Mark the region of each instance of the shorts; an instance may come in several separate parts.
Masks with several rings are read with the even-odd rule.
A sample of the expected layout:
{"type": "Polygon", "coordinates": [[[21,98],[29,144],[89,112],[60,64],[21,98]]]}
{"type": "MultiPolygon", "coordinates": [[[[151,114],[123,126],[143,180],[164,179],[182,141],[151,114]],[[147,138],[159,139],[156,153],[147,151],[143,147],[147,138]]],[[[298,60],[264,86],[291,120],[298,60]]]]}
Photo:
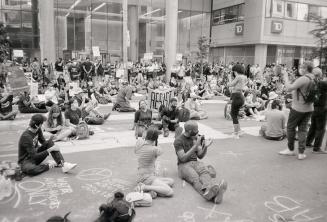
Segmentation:
{"type": "Polygon", "coordinates": [[[154,181],[156,178],[157,177],[153,174],[138,174],[137,184],[138,183],[142,183],[146,185],[151,185],[154,181]]]}

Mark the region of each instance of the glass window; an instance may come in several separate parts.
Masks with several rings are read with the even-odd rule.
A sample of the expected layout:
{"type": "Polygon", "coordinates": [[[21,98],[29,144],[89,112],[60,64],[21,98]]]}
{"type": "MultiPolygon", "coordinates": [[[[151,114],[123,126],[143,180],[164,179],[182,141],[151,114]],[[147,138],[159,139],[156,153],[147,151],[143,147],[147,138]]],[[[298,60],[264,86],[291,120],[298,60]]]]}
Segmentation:
{"type": "Polygon", "coordinates": [[[305,4],[298,3],[297,6],[298,4],[297,11],[297,19],[299,20],[306,21],[308,18],[308,6],[309,5],[305,4]]]}
{"type": "Polygon", "coordinates": [[[217,10],[213,12],[213,25],[218,25],[220,20],[220,14],[221,10],[217,10]]]}
{"type": "Polygon", "coordinates": [[[237,5],[221,9],[217,10],[212,13],[212,17],[213,25],[218,25],[236,22],[239,21],[243,21],[244,19],[244,4],[239,4],[241,5],[237,5]]]}
{"type": "Polygon", "coordinates": [[[266,3],[266,17],[271,17],[272,2],[272,0],[267,0],[266,3]]]}
{"type": "Polygon", "coordinates": [[[309,14],[309,19],[310,21],[314,21],[313,17],[314,18],[316,18],[320,16],[320,7],[313,5],[309,5],[309,12],[308,16],[309,14]]]}
{"type": "Polygon", "coordinates": [[[239,7],[238,12],[238,21],[244,21],[244,4],[241,4],[237,7],[239,7]]]}
{"type": "Polygon", "coordinates": [[[226,8],[225,21],[225,23],[229,23],[236,22],[238,18],[238,6],[234,6],[226,8]]]}
{"type": "Polygon", "coordinates": [[[280,18],[284,17],[284,1],[280,0],[273,0],[272,15],[274,17],[280,17],[280,18]]]}
{"type": "Polygon", "coordinates": [[[286,2],[285,5],[286,3],[285,8],[285,16],[286,18],[295,19],[297,18],[297,7],[296,3],[290,2],[286,2]]]}

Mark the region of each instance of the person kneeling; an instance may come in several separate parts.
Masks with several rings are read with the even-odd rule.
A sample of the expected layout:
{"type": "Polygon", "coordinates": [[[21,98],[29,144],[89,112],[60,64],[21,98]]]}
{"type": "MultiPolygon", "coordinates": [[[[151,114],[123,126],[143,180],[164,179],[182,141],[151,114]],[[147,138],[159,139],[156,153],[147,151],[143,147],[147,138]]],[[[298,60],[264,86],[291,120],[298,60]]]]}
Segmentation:
{"type": "Polygon", "coordinates": [[[163,107],[161,111],[159,108],[160,112],[160,117],[162,121],[162,124],[164,133],[164,137],[168,137],[169,135],[169,130],[171,131],[175,131],[179,126],[179,121],[178,119],[179,111],[177,108],[177,99],[175,98],[171,98],[170,101],[169,107],[163,107]]]}
{"type": "Polygon", "coordinates": [[[197,159],[203,159],[207,152],[207,148],[211,145],[213,141],[211,139],[207,140],[203,136],[199,136],[198,125],[196,122],[191,120],[185,123],[184,128],[185,132],[175,139],[174,144],[175,149],[178,159],[178,173],[180,178],[191,184],[196,191],[208,201],[212,201],[217,204],[221,203],[223,199],[223,195],[227,188],[227,182],[223,179],[218,183],[215,182],[215,173],[212,173],[214,170],[212,166],[206,166],[201,162],[197,159]]]}
{"type": "Polygon", "coordinates": [[[54,143],[51,139],[47,141],[44,138],[41,128],[44,121],[46,121],[46,118],[40,114],[36,114],[31,117],[28,129],[22,134],[19,141],[18,160],[18,164],[21,164],[22,172],[28,175],[33,176],[40,174],[56,166],[61,166],[64,173],[68,172],[78,165],[66,162],[65,162],[63,157],[58,146],[54,144],[54,143]],[[46,163],[42,163],[50,153],[55,161],[55,162],[50,160],[46,163]],[[40,142],[42,146],[38,146],[38,142],[40,142]]]}
{"type": "Polygon", "coordinates": [[[282,105],[280,101],[278,100],[274,100],[271,106],[272,110],[266,112],[266,116],[267,124],[262,126],[259,133],[260,135],[269,140],[283,140],[286,136],[286,131],[285,126],[286,122],[286,118],[283,111],[281,111],[282,109],[282,105]]]}
{"type": "Polygon", "coordinates": [[[159,132],[155,127],[150,127],[146,132],[145,140],[141,139],[138,140],[135,148],[135,152],[138,157],[138,186],[135,190],[139,192],[143,191],[146,192],[150,192],[152,197],[156,197],[157,195],[163,197],[169,197],[173,196],[173,192],[172,188],[174,181],[172,178],[162,177],[158,176],[155,171],[156,167],[155,168],[157,157],[161,155],[162,151],[160,147],[155,146],[156,142],[157,143],[159,132]]]}

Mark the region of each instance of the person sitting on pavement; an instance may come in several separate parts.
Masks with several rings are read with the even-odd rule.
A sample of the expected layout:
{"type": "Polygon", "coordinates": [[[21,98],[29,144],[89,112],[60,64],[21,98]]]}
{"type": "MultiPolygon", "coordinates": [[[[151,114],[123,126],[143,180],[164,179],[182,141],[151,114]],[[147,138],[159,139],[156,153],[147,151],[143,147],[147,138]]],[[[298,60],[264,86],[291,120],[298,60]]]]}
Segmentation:
{"type": "Polygon", "coordinates": [[[198,161],[198,159],[202,159],[206,156],[208,147],[214,142],[210,139],[205,139],[204,136],[199,135],[198,125],[195,121],[191,120],[186,122],[184,126],[184,133],[179,136],[175,139],[174,144],[175,149],[178,160],[178,173],[180,178],[191,184],[196,191],[203,197],[208,201],[212,201],[217,204],[221,203],[223,199],[223,195],[227,188],[227,182],[223,179],[218,183],[216,182],[214,168],[211,166],[207,166],[202,162],[198,161]]]}
{"type": "Polygon", "coordinates": [[[150,109],[148,109],[146,100],[140,100],[139,103],[139,110],[138,110],[135,112],[134,123],[132,130],[135,130],[135,135],[136,139],[139,137],[143,137],[143,136],[146,131],[150,126],[152,123],[152,110],[150,109]]]}
{"type": "Polygon", "coordinates": [[[169,197],[173,196],[173,192],[172,187],[175,181],[171,178],[164,177],[160,177],[156,171],[156,163],[157,157],[162,154],[162,149],[158,146],[154,145],[157,143],[159,132],[155,127],[150,127],[146,132],[145,139],[138,139],[135,149],[135,153],[137,154],[138,158],[138,180],[137,178],[138,185],[136,191],[140,192],[142,191],[151,193],[152,197],[156,197],[157,195],[163,197],[169,197]]]}
{"type": "Polygon", "coordinates": [[[45,132],[44,134],[46,137],[46,134],[50,134],[49,136],[53,135],[53,141],[63,141],[67,140],[67,138],[73,134],[74,130],[72,127],[66,127],[65,124],[60,108],[58,105],[54,104],[50,109],[48,115],[47,121],[45,123],[44,127],[43,127],[45,132]]]}
{"type": "Polygon", "coordinates": [[[177,99],[173,97],[173,98],[170,99],[170,103],[168,107],[162,107],[160,110],[159,108],[160,116],[161,121],[162,119],[162,124],[164,133],[164,137],[168,137],[169,135],[169,131],[175,131],[179,126],[179,121],[178,119],[179,111],[177,107],[177,99]]]}
{"type": "Polygon", "coordinates": [[[46,108],[46,107],[44,102],[39,103],[33,102],[31,98],[30,97],[29,93],[25,91],[25,92],[20,95],[18,103],[18,108],[21,113],[47,113],[48,111],[46,108]]]}
{"type": "Polygon", "coordinates": [[[81,106],[78,105],[78,100],[75,98],[73,98],[69,100],[67,109],[66,109],[64,114],[65,118],[65,123],[67,127],[69,127],[76,128],[76,127],[82,120],[82,116],[81,107],[83,107],[85,102],[85,97],[83,97],[81,106]]]}
{"type": "Polygon", "coordinates": [[[248,91],[244,93],[245,101],[245,103],[244,101],[246,115],[252,117],[258,115],[257,106],[257,104],[253,102],[253,93],[249,91],[248,91]]]}
{"type": "Polygon", "coordinates": [[[271,109],[272,110],[266,111],[265,116],[267,123],[261,127],[259,134],[265,138],[269,140],[275,140],[279,141],[284,139],[286,136],[286,118],[284,113],[282,110],[282,105],[281,101],[277,100],[273,100],[271,107],[271,109]]]}
{"type": "Polygon", "coordinates": [[[54,84],[55,83],[49,83],[46,90],[45,91],[44,95],[45,99],[45,103],[46,107],[47,107],[51,108],[52,104],[58,104],[59,102],[58,103],[59,94],[59,90],[55,89],[54,84]]]}
{"type": "Polygon", "coordinates": [[[13,111],[12,105],[13,107],[13,102],[14,98],[12,93],[5,92],[4,89],[0,95],[0,120],[13,120],[15,119],[18,112],[19,111],[13,111]]]}
{"type": "Polygon", "coordinates": [[[52,140],[52,139],[46,141],[43,135],[41,127],[44,122],[46,118],[40,114],[36,114],[31,117],[28,129],[24,131],[19,140],[18,155],[18,164],[20,164],[23,173],[32,176],[38,175],[56,166],[62,167],[62,172],[67,173],[78,165],[66,162],[63,157],[57,144],[56,146],[52,140]],[[46,164],[44,161],[50,153],[54,160],[55,161],[49,160],[46,164]],[[42,145],[38,147],[38,141],[42,145]]]}
{"type": "Polygon", "coordinates": [[[87,124],[92,125],[102,125],[109,117],[111,113],[104,114],[104,115],[99,112],[95,109],[97,105],[98,101],[94,98],[85,103],[83,104],[85,104],[81,111],[82,116],[82,120],[84,120],[87,124]]]}
{"type": "Polygon", "coordinates": [[[123,81],[122,84],[121,88],[119,90],[117,95],[116,102],[113,107],[112,109],[113,111],[116,110],[120,112],[133,112],[137,111],[135,109],[131,107],[129,100],[131,100],[132,96],[132,88],[129,86],[127,81],[123,81]]]}
{"type": "Polygon", "coordinates": [[[199,101],[195,98],[188,98],[188,99],[185,103],[185,108],[189,110],[190,112],[190,119],[194,120],[198,120],[207,119],[208,117],[207,113],[201,108],[201,105],[199,101]]]}

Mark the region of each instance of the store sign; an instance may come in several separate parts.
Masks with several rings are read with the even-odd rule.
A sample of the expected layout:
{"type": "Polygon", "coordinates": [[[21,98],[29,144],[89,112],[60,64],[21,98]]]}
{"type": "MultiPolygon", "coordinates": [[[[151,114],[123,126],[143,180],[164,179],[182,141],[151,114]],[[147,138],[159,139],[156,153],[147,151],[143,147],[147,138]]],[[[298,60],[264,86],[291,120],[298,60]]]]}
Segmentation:
{"type": "Polygon", "coordinates": [[[281,21],[272,21],[271,28],[271,33],[282,33],[283,29],[283,22],[281,21]]]}
{"type": "Polygon", "coordinates": [[[244,23],[240,23],[242,24],[236,24],[235,27],[235,35],[243,35],[244,29],[244,23]]]}

